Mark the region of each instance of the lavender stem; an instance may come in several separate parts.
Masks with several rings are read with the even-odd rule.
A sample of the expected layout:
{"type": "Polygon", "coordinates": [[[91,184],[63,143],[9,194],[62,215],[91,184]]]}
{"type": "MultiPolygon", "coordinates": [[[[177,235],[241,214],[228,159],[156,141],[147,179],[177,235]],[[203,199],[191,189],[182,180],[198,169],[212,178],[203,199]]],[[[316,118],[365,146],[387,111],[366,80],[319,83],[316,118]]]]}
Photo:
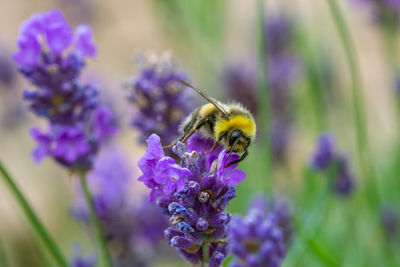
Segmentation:
{"type": "Polygon", "coordinates": [[[202,246],[202,256],[201,267],[206,267],[206,264],[209,260],[208,250],[208,246],[205,241],[205,243],[202,246]]]}
{"type": "Polygon", "coordinates": [[[342,14],[337,0],[327,0],[331,14],[333,18],[340,36],[341,41],[345,51],[351,75],[352,83],[352,98],[354,110],[354,116],[358,156],[361,166],[361,170],[366,180],[366,192],[368,195],[367,199],[370,201],[371,208],[375,208],[379,203],[379,199],[378,188],[375,180],[373,164],[371,162],[369,145],[368,141],[366,119],[365,115],[366,113],[362,98],[362,88],[359,68],[356,59],[356,53],[353,41],[352,40],[350,32],[342,14]]]}
{"type": "Polygon", "coordinates": [[[23,212],[27,218],[29,222],[37,234],[39,238],[43,243],[58,265],[64,267],[68,267],[67,261],[61,252],[58,246],[52,237],[43,225],[38,217],[33,210],[28,201],[24,196],[13,179],[4,167],[0,160],[0,172],[4,178],[5,182],[7,183],[15,197],[19,203],[21,207],[23,212]]]}
{"type": "Polygon", "coordinates": [[[112,267],[112,264],[110,256],[108,252],[108,251],[105,239],[102,232],[100,224],[99,219],[95,211],[95,208],[94,203],[89,190],[87,182],[86,175],[83,171],[80,174],[80,181],[88,208],[90,216],[90,219],[95,231],[98,243],[100,250],[100,254],[103,260],[103,263],[105,267],[112,267]]]}

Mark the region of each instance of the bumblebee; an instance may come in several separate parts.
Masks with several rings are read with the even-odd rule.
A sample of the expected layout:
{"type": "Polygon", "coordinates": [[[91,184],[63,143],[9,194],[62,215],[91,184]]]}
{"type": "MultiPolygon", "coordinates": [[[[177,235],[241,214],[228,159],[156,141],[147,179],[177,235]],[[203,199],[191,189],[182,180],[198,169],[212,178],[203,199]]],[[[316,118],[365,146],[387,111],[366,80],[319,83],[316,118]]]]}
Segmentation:
{"type": "Polygon", "coordinates": [[[208,103],[195,109],[182,123],[180,127],[182,134],[170,145],[163,148],[170,148],[179,141],[184,142],[192,135],[196,132],[200,133],[205,137],[215,140],[213,146],[207,153],[212,151],[216,148],[218,144],[221,144],[229,150],[228,160],[232,152],[239,153],[243,153],[240,158],[229,163],[227,167],[237,163],[245,159],[248,154],[248,148],[250,144],[254,139],[256,134],[256,126],[254,118],[250,111],[242,105],[237,103],[224,104],[212,98],[197,88],[181,80],[182,84],[193,89],[208,101],[208,103]]]}

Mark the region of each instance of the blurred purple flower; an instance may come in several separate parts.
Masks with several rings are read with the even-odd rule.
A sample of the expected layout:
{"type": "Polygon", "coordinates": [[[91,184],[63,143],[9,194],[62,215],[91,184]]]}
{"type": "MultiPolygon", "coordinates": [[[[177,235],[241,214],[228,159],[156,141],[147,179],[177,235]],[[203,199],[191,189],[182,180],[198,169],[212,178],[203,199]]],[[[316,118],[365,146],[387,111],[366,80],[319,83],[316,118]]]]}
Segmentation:
{"type": "Polygon", "coordinates": [[[16,79],[16,70],[6,50],[5,50],[0,47],[1,52],[0,55],[0,86],[9,89],[11,88],[16,79]]]}
{"type": "Polygon", "coordinates": [[[154,54],[151,58],[139,58],[140,72],[134,76],[128,86],[130,91],[129,101],[135,106],[135,112],[131,125],[140,131],[140,142],[144,142],[153,132],[159,135],[165,144],[171,143],[179,133],[179,126],[183,118],[187,116],[193,109],[193,102],[190,96],[192,90],[183,86],[180,82],[180,80],[188,81],[188,76],[183,72],[178,70],[177,63],[167,55],[155,58],[154,54]]]}
{"type": "Polygon", "coordinates": [[[95,267],[96,265],[96,258],[95,256],[90,254],[86,256],[83,256],[82,254],[82,250],[81,246],[77,245],[78,246],[74,246],[73,252],[73,256],[70,265],[70,267],[95,267]]]}
{"type": "Polygon", "coordinates": [[[334,140],[332,136],[328,134],[321,134],[318,140],[317,146],[315,151],[314,151],[312,156],[311,163],[312,168],[316,169],[317,170],[322,170],[327,169],[328,166],[332,161],[334,157],[335,150],[335,144],[334,140]]]}
{"type": "Polygon", "coordinates": [[[382,205],[380,212],[381,222],[383,226],[386,236],[389,240],[394,240],[397,235],[398,235],[399,227],[399,215],[394,208],[388,205],[384,205],[383,207],[382,205]]]}
{"type": "Polygon", "coordinates": [[[234,100],[241,103],[245,106],[251,111],[254,116],[257,116],[258,107],[257,96],[258,95],[257,88],[257,73],[256,68],[254,63],[249,63],[245,64],[231,65],[226,67],[222,75],[222,81],[225,88],[226,98],[234,100]]]}
{"type": "Polygon", "coordinates": [[[369,10],[373,18],[374,22],[380,26],[387,27],[398,27],[400,23],[400,0],[353,0],[353,2],[366,6],[369,10]]]}
{"type": "MultiPolygon", "coordinates": [[[[93,170],[89,173],[88,178],[89,187],[93,197],[96,211],[115,264],[122,267],[135,266],[148,266],[149,259],[152,257],[157,248],[157,244],[162,238],[162,233],[167,225],[166,218],[158,211],[160,209],[146,199],[141,199],[133,198],[131,190],[134,186],[133,171],[125,156],[120,150],[115,147],[108,147],[101,152],[95,162],[93,170]]],[[[86,204],[84,200],[81,188],[78,186],[78,195],[72,208],[73,212],[78,219],[89,222],[89,216],[86,204]]]]}
{"type": "Polygon", "coordinates": [[[95,155],[102,141],[116,132],[109,109],[98,105],[97,88],[89,84],[81,84],[78,79],[85,64],[86,57],[93,57],[96,53],[96,48],[93,42],[93,35],[90,28],[85,25],[80,25],[74,35],[63,15],[57,10],[52,10],[45,13],[36,13],[21,24],[18,40],[19,51],[14,54],[14,59],[18,65],[19,72],[35,86],[35,90],[24,90],[24,99],[29,102],[30,107],[36,115],[47,119],[50,123],[48,133],[42,133],[39,137],[37,129],[33,130],[34,137],[39,143],[33,154],[35,161],[39,161],[45,156],[51,156],[58,162],[68,168],[86,170],[90,169],[95,155]]]}
{"type": "MultiPolygon", "coordinates": [[[[265,29],[266,45],[266,55],[268,59],[268,86],[270,99],[271,113],[271,133],[272,153],[273,159],[277,162],[284,162],[286,158],[289,144],[291,139],[291,135],[293,112],[293,106],[291,101],[292,89],[301,76],[301,68],[302,62],[294,44],[293,38],[295,29],[293,21],[288,16],[279,14],[268,16],[265,29]]],[[[258,101],[257,97],[259,88],[257,86],[257,69],[256,62],[254,59],[250,64],[227,67],[223,74],[223,82],[227,92],[228,97],[244,104],[252,110],[257,120],[258,101]]]]}
{"type": "Polygon", "coordinates": [[[238,215],[234,215],[228,229],[228,240],[231,253],[239,259],[232,264],[232,266],[280,266],[281,263],[286,253],[287,241],[290,238],[286,230],[289,229],[290,217],[287,205],[277,205],[272,211],[267,209],[267,202],[265,198],[258,196],[253,200],[253,204],[244,218],[238,215]]]}
{"type": "Polygon", "coordinates": [[[332,186],[334,190],[338,195],[343,196],[347,196],[353,191],[354,187],[354,178],[352,173],[350,169],[349,162],[348,158],[344,155],[336,151],[334,138],[328,134],[321,134],[318,140],[316,148],[311,156],[310,165],[312,169],[320,171],[326,172],[330,179],[332,179],[332,186]]]}
{"type": "Polygon", "coordinates": [[[214,151],[206,154],[201,153],[209,150],[213,144],[201,139],[197,133],[187,140],[187,147],[180,141],[172,150],[180,158],[180,166],[171,158],[163,156],[160,138],[154,133],[148,139],[148,147],[145,154],[138,163],[143,172],[139,180],[152,190],[150,197],[152,201],[156,200],[157,204],[170,219],[171,226],[164,231],[164,236],[169,240],[169,244],[177,249],[180,256],[193,264],[197,264],[202,258],[202,246],[208,246],[210,258],[210,266],[220,266],[227,255],[226,245],[226,229],[231,217],[229,213],[224,212],[227,205],[235,196],[235,188],[230,184],[237,184],[246,177],[244,172],[236,169],[235,165],[222,169],[231,161],[237,159],[238,155],[233,153],[228,163],[226,155],[226,151],[219,147],[214,151]],[[171,175],[163,177],[167,167],[174,178],[176,169],[180,170],[176,181],[183,179],[182,188],[173,187],[173,191],[164,189],[169,185],[157,178],[162,173],[163,179],[170,179],[171,175]]]}

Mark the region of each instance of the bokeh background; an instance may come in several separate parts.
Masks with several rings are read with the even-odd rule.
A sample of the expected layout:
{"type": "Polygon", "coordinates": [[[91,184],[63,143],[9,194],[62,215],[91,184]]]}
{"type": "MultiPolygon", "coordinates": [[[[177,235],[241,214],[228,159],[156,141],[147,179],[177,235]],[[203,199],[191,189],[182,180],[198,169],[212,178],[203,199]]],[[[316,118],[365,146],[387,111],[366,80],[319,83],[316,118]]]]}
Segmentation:
{"type": "MultiPolygon", "coordinates": [[[[361,1],[338,0],[351,33],[362,80],[362,89],[372,162],[375,168],[376,189],[381,198],[373,213],[367,206],[368,196],[363,188],[364,182],[357,159],[357,145],[354,127],[351,76],[344,49],[328,5],[328,1],[296,0],[267,0],[265,4],[265,19],[282,15],[291,21],[293,35],[289,41],[291,49],[299,61],[296,77],[290,84],[289,96],[284,105],[290,108],[290,133],[282,157],[272,161],[273,174],[265,176],[254,170],[255,162],[260,161],[259,152],[254,151],[241,166],[248,174],[247,180],[239,186],[237,199],[233,201],[230,211],[244,213],[252,194],[267,185],[267,193],[287,196],[301,212],[303,220],[316,209],[308,181],[307,168],[310,156],[320,133],[328,132],[335,136],[338,149],[348,155],[355,180],[355,190],[348,198],[333,196],[329,205],[318,211],[325,214],[320,222],[310,226],[319,228],[315,239],[294,238],[293,253],[289,252],[284,266],[327,266],[314,247],[327,245],[341,266],[395,266],[400,263],[399,256],[391,251],[399,251],[399,238],[394,233],[388,241],[381,219],[381,207],[388,206],[393,213],[400,212],[399,181],[400,152],[398,103],[400,95],[398,68],[398,29],[388,32],[373,14],[373,10],[361,1]]],[[[65,0],[41,1],[0,1],[0,75],[5,77],[0,83],[0,158],[10,171],[43,221],[65,250],[72,254],[71,244],[77,241],[84,244],[85,251],[92,251],[91,238],[84,227],[71,216],[71,204],[75,195],[74,178],[49,159],[37,166],[30,157],[34,144],[28,133],[29,127],[45,124],[29,112],[22,98],[22,90],[30,85],[18,74],[10,55],[17,50],[16,40],[20,23],[33,13],[56,8],[60,9],[73,27],[85,22],[93,28],[99,56],[89,62],[83,78],[98,85],[101,91],[101,98],[112,105],[117,112],[121,128],[117,141],[134,167],[146,147],[137,143],[138,132],[128,125],[134,111],[132,105],[127,101],[128,91],[122,84],[139,71],[134,61],[137,52],[171,52],[191,78],[191,82],[218,99],[232,100],[231,88],[240,83],[229,75],[229,70],[234,69],[246,79],[241,92],[236,96],[241,103],[250,100],[246,93],[256,87],[258,47],[259,14],[256,1],[171,1],[151,0],[147,1],[65,0]]],[[[28,225],[13,197],[1,181],[0,186],[0,248],[7,256],[9,266],[44,266],[50,259],[28,225]]],[[[152,266],[189,266],[175,256],[173,248],[165,248],[169,253],[156,258],[152,266]]],[[[136,183],[132,194],[139,199],[148,192],[143,185],[136,183]]],[[[137,167],[133,176],[139,176],[140,172],[137,167]]]]}

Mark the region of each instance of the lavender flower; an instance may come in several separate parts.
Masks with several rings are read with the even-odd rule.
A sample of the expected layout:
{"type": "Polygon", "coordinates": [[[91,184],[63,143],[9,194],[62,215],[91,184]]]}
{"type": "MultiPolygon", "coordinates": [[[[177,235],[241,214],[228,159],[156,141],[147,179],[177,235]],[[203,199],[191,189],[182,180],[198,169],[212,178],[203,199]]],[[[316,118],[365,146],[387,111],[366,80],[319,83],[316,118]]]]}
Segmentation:
{"type": "Polygon", "coordinates": [[[382,226],[383,226],[386,236],[389,240],[394,240],[398,233],[399,227],[399,216],[397,212],[392,207],[388,205],[385,205],[381,207],[381,209],[380,214],[382,226]]]}
{"type": "Polygon", "coordinates": [[[0,58],[0,86],[9,89],[11,88],[16,79],[16,70],[7,52],[7,51],[0,47],[1,51],[0,58]]]}
{"type": "MultiPolygon", "coordinates": [[[[301,75],[300,68],[302,63],[298,54],[293,44],[294,24],[289,17],[281,15],[268,16],[265,33],[266,39],[266,55],[268,59],[268,86],[270,98],[271,114],[271,135],[272,153],[273,159],[277,162],[283,162],[286,158],[292,132],[293,106],[291,102],[292,88],[301,75]]],[[[253,111],[256,118],[258,109],[257,90],[261,90],[257,86],[257,68],[254,59],[253,63],[245,65],[240,65],[227,68],[223,76],[223,82],[229,97],[243,103],[253,111]]]]}
{"type": "Polygon", "coordinates": [[[342,196],[347,196],[353,191],[354,187],[354,178],[349,166],[348,162],[348,158],[344,155],[340,153],[335,151],[335,143],[333,137],[328,134],[321,134],[318,141],[316,148],[311,157],[310,163],[311,167],[315,170],[322,171],[326,172],[332,179],[332,187],[336,193],[342,196]]]}
{"type": "Polygon", "coordinates": [[[201,138],[198,133],[188,139],[186,146],[179,141],[172,151],[180,158],[180,164],[174,163],[172,158],[164,155],[161,145],[161,140],[155,133],[148,138],[148,147],[144,156],[140,159],[138,164],[144,174],[138,179],[152,190],[150,196],[151,202],[156,200],[157,204],[170,219],[171,226],[164,231],[165,237],[169,240],[169,244],[176,248],[181,257],[193,264],[198,264],[203,258],[202,249],[203,245],[208,249],[209,261],[210,266],[220,266],[227,254],[225,237],[227,226],[231,218],[230,214],[224,211],[229,202],[235,197],[235,188],[231,185],[236,185],[245,178],[245,173],[237,169],[237,164],[225,169],[221,169],[239,155],[232,154],[230,161],[226,160],[226,152],[221,146],[212,152],[205,154],[201,153],[208,150],[212,147],[212,142],[201,138]],[[173,175],[166,179],[158,180],[157,176],[164,172],[166,167],[173,175]],[[176,186],[173,191],[169,190],[172,184],[177,184],[182,179],[184,180],[183,187],[176,186]],[[164,167],[164,162],[168,163],[164,167]]]}
{"type": "Polygon", "coordinates": [[[188,80],[187,75],[183,72],[178,70],[178,65],[168,54],[164,54],[160,57],[150,55],[146,57],[139,57],[138,61],[141,68],[140,72],[134,76],[129,84],[130,92],[129,100],[135,107],[136,111],[132,121],[132,126],[140,130],[140,142],[144,142],[151,133],[155,133],[159,135],[165,144],[171,143],[179,134],[179,125],[184,117],[188,115],[193,108],[193,102],[189,96],[192,92],[181,84],[179,80],[188,80]]]}
{"type": "Polygon", "coordinates": [[[269,16],[266,22],[266,43],[267,47],[266,51],[268,59],[268,84],[270,92],[271,109],[272,117],[272,132],[271,136],[272,140],[273,157],[278,162],[282,162],[285,160],[287,151],[291,137],[291,127],[293,115],[293,111],[291,99],[291,90],[295,83],[299,78],[301,61],[297,52],[294,47],[293,43],[294,25],[292,20],[287,16],[279,15],[269,16]]]}
{"type": "Polygon", "coordinates": [[[314,169],[319,170],[324,170],[328,168],[329,164],[333,161],[334,157],[334,152],[335,144],[334,140],[332,136],[327,134],[321,134],[318,141],[317,146],[313,154],[311,161],[311,165],[314,169]]]}
{"type": "Polygon", "coordinates": [[[374,22],[381,26],[388,27],[398,27],[400,22],[400,0],[353,0],[353,1],[366,6],[369,10],[373,17],[374,22]]]}
{"type": "Polygon", "coordinates": [[[81,71],[85,65],[85,58],[96,56],[96,48],[94,44],[92,30],[86,25],[79,25],[74,33],[61,13],[57,10],[52,10],[45,13],[36,13],[21,24],[18,40],[19,51],[15,53],[13,57],[21,74],[34,85],[36,90],[24,90],[24,99],[29,102],[31,110],[38,116],[46,118],[51,125],[45,133],[37,128],[31,129],[31,135],[37,141],[38,146],[33,153],[35,161],[39,162],[46,156],[51,156],[59,163],[69,168],[86,170],[90,168],[95,154],[98,150],[100,143],[108,136],[115,133],[112,123],[110,112],[107,108],[99,105],[97,97],[97,89],[89,84],[81,84],[78,79],[81,71]]]}
{"type": "Polygon", "coordinates": [[[227,98],[232,99],[243,104],[245,106],[251,111],[254,116],[257,116],[258,109],[257,94],[257,75],[256,68],[254,63],[246,63],[248,64],[233,65],[227,66],[223,73],[222,79],[225,89],[227,98]]]}
{"type": "Polygon", "coordinates": [[[71,267],[95,267],[96,265],[96,257],[93,255],[82,256],[82,250],[81,246],[77,245],[74,248],[73,253],[73,257],[70,264],[71,267]]]}
{"type": "MultiPolygon", "coordinates": [[[[159,209],[152,203],[145,199],[140,200],[132,198],[131,188],[133,188],[135,182],[132,177],[133,172],[124,155],[116,147],[110,147],[100,153],[96,161],[93,169],[88,176],[88,182],[94,201],[96,214],[99,218],[102,229],[116,266],[122,267],[127,266],[147,266],[150,259],[153,255],[157,246],[158,241],[162,238],[163,229],[167,226],[167,221],[165,217],[159,213],[159,209]]],[[[76,217],[84,222],[89,221],[89,215],[85,201],[80,187],[78,187],[78,194],[73,207],[73,212],[76,217]]]]}
{"type": "Polygon", "coordinates": [[[17,84],[17,72],[8,50],[0,44],[0,90],[1,96],[4,101],[2,103],[3,107],[2,112],[0,116],[0,124],[3,130],[13,130],[24,122],[26,118],[22,104],[20,102],[20,96],[16,93],[15,88],[17,84]]]}
{"type": "Polygon", "coordinates": [[[280,266],[281,263],[286,253],[286,248],[291,232],[287,231],[290,229],[290,213],[287,204],[282,202],[276,202],[280,204],[273,207],[272,211],[268,211],[266,198],[259,196],[254,199],[253,204],[244,218],[238,215],[234,215],[228,229],[228,238],[230,250],[233,255],[238,258],[231,266],[239,267],[242,266],[280,266]]]}

